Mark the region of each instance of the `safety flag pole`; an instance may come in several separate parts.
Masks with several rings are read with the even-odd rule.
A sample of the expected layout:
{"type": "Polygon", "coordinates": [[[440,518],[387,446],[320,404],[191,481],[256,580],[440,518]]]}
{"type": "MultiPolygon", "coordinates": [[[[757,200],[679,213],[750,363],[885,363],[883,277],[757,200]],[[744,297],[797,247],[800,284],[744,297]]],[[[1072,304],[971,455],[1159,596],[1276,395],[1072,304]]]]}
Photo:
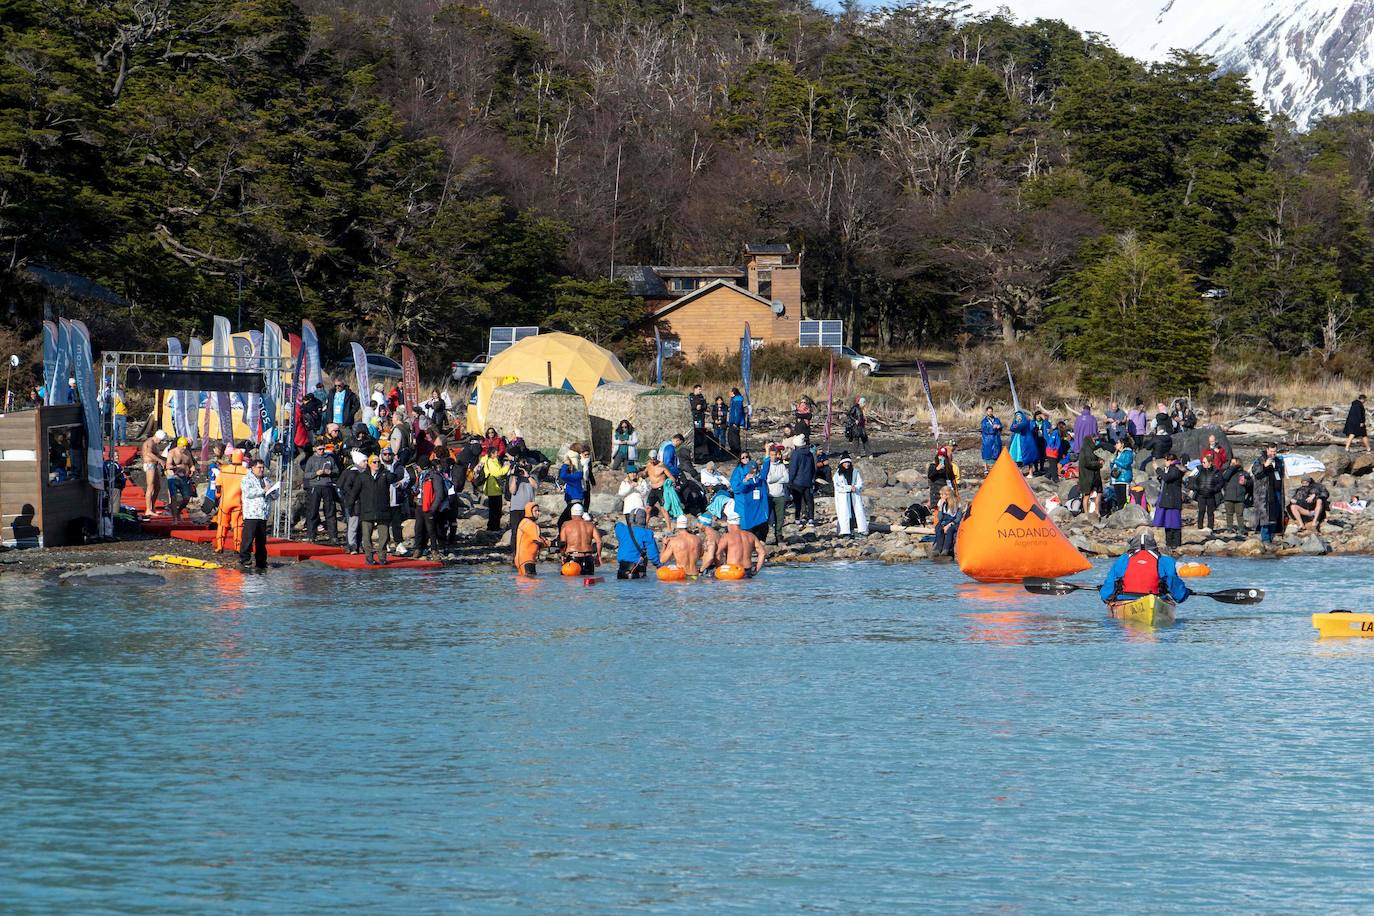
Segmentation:
{"type": "Polygon", "coordinates": [[[941,436],[941,432],[931,390],[927,369],[923,361],[918,359],[917,364],[925,395],[930,413],[930,421],[933,439],[938,443],[941,436]]]}
{"type": "Polygon", "coordinates": [[[1010,368],[1009,363],[1005,363],[1011,393],[1013,401],[1013,408],[1015,412],[1021,412],[1021,407],[1010,368]]]}
{"type": "Polygon", "coordinates": [[[826,416],[824,432],[825,448],[828,453],[831,438],[833,405],[834,356],[833,350],[830,357],[826,395],[826,416]]]}

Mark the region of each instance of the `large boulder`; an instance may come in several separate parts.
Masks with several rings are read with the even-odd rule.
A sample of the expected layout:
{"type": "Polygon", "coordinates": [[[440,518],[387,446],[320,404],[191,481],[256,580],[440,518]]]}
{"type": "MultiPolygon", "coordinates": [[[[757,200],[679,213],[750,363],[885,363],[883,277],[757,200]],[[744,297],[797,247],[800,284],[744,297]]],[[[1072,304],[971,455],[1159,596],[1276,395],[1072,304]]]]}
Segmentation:
{"type": "MultiPolygon", "coordinates": [[[[1179,456],[1186,454],[1193,459],[1199,458],[1202,452],[1208,445],[1209,436],[1216,435],[1218,445],[1225,447],[1229,454],[1235,454],[1227,434],[1220,426],[1211,425],[1203,426],[1173,434],[1172,439],[1172,451],[1179,456]]],[[[1136,458],[1138,462],[1143,455],[1136,458]]]]}
{"type": "Polygon", "coordinates": [[[1108,528],[1118,530],[1132,530],[1144,526],[1148,526],[1151,522],[1150,516],[1138,505],[1131,503],[1117,510],[1105,519],[1105,524],[1108,528]]]}
{"type": "Polygon", "coordinates": [[[1367,453],[1360,453],[1352,457],[1349,472],[1355,476],[1362,476],[1367,475],[1374,471],[1374,455],[1367,453]]]}
{"type": "Polygon", "coordinates": [[[1289,431],[1273,425],[1255,422],[1243,422],[1232,425],[1229,429],[1229,434],[1237,436],[1243,436],[1268,440],[1282,440],[1288,437],[1289,431]]]}
{"type": "Polygon", "coordinates": [[[87,585],[100,587],[147,586],[159,586],[167,584],[167,580],[164,576],[145,568],[117,565],[104,565],[66,572],[59,576],[60,583],[64,585],[87,585]]]}
{"type": "Polygon", "coordinates": [[[1338,446],[1332,446],[1323,450],[1315,457],[1323,463],[1326,468],[1328,476],[1335,477],[1349,473],[1352,465],[1352,453],[1338,446]]]}

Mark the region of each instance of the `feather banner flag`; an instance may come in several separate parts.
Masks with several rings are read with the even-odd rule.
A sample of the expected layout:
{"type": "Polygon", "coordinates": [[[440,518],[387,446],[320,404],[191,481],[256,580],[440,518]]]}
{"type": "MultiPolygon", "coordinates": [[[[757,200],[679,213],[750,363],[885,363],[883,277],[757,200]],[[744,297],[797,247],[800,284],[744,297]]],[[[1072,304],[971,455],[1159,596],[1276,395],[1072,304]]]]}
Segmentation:
{"type": "Polygon", "coordinates": [[[88,480],[94,489],[101,490],[105,489],[102,424],[95,379],[89,330],[78,320],[71,323],[70,330],[73,347],[72,373],[77,383],[78,395],[81,402],[86,434],[86,467],[88,480]]]}
{"type": "Polygon", "coordinates": [[[42,345],[44,389],[43,394],[43,404],[50,404],[55,385],[56,374],[58,366],[58,329],[55,321],[43,321],[43,341],[42,345]]]}
{"type": "MultiPolygon", "coordinates": [[[[221,316],[214,316],[213,323],[212,352],[212,365],[214,369],[227,370],[231,369],[231,328],[228,318],[221,316]]],[[[219,434],[222,441],[228,443],[233,441],[232,408],[230,392],[215,392],[215,411],[218,417],[219,434]]]]}
{"type": "Polygon", "coordinates": [[[933,438],[938,441],[941,435],[941,431],[934,403],[927,369],[923,361],[918,359],[917,364],[930,415],[930,421],[933,438]]]}
{"type": "Polygon", "coordinates": [[[362,423],[370,421],[372,416],[372,407],[368,368],[366,353],[361,344],[353,341],[350,346],[354,361],[355,377],[357,381],[362,423]]]}
{"type": "Polygon", "coordinates": [[[67,397],[70,362],[70,325],[67,319],[59,318],[57,322],[55,367],[53,380],[47,391],[47,405],[58,405],[67,403],[67,397]]]}
{"type": "Polygon", "coordinates": [[[313,391],[322,378],[322,365],[320,361],[319,338],[313,323],[309,320],[302,320],[301,344],[309,358],[305,382],[307,390],[313,391]]]}
{"type": "Polygon", "coordinates": [[[1021,412],[1021,406],[1010,367],[1009,362],[1005,363],[1010,390],[1012,396],[1014,412],[1021,412]]]}
{"type": "Polygon", "coordinates": [[[752,411],[750,393],[750,383],[752,356],[752,339],[749,322],[744,324],[744,334],[741,347],[741,367],[745,404],[745,428],[749,428],[752,411]]]}
{"type": "Polygon", "coordinates": [[[418,362],[413,351],[408,346],[402,346],[401,351],[402,377],[402,395],[409,412],[413,414],[418,408],[420,402],[418,362]]]}

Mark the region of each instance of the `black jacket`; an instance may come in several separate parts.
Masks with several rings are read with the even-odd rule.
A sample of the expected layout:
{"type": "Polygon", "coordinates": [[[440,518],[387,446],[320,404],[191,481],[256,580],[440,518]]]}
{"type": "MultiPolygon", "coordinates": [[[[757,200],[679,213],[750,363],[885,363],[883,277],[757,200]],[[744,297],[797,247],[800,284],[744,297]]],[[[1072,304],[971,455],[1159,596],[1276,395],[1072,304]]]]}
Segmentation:
{"type": "Polygon", "coordinates": [[[1228,502],[1245,502],[1249,494],[1250,486],[1250,476],[1243,467],[1229,466],[1221,472],[1223,499],[1228,502]]]}
{"type": "Polygon", "coordinates": [[[339,480],[339,486],[344,511],[350,515],[356,514],[358,501],[364,469],[351,467],[340,474],[339,480]]]}
{"type": "Polygon", "coordinates": [[[1157,434],[1150,443],[1150,457],[1154,460],[1162,460],[1173,450],[1173,437],[1169,434],[1157,434]]]}
{"type": "MultiPolygon", "coordinates": [[[[345,396],[342,415],[342,425],[346,430],[353,424],[360,407],[358,395],[348,388],[344,388],[345,396]]],[[[327,399],[324,406],[324,411],[326,422],[333,422],[333,408],[335,392],[331,389],[327,394],[327,399]]]]}
{"type": "Polygon", "coordinates": [[[800,447],[793,450],[788,462],[789,478],[789,484],[793,489],[806,490],[814,486],[816,478],[816,466],[815,457],[810,448],[800,447]]]}
{"type": "Polygon", "coordinates": [[[1183,471],[1175,464],[1160,470],[1161,489],[1157,504],[1159,508],[1169,510],[1181,510],[1183,506],[1183,471]]]}
{"type": "Polygon", "coordinates": [[[704,396],[696,393],[689,396],[689,403],[694,425],[699,426],[704,425],[706,416],[708,409],[708,404],[704,396]]]}
{"type": "Polygon", "coordinates": [[[373,522],[388,522],[392,519],[391,487],[399,478],[380,467],[375,477],[368,469],[358,474],[358,514],[362,520],[373,522]]]}
{"type": "Polygon", "coordinates": [[[936,462],[933,462],[928,465],[927,477],[932,487],[942,486],[946,483],[952,487],[955,481],[955,475],[952,463],[947,463],[942,467],[938,466],[936,462]]]}
{"type": "Polygon", "coordinates": [[[722,427],[727,426],[728,416],[728,404],[713,402],[710,408],[710,418],[713,426],[722,427]]]}
{"type": "Polygon", "coordinates": [[[1195,500],[1214,500],[1221,494],[1223,486],[1223,480],[1220,474],[1216,469],[1200,468],[1191,480],[1191,489],[1195,500]]]}
{"type": "Polygon", "coordinates": [[[1346,435],[1364,436],[1366,429],[1366,410],[1363,402],[1356,398],[1351,404],[1342,432],[1346,435]]]}
{"type": "Polygon", "coordinates": [[[380,450],[376,439],[367,431],[354,430],[345,442],[345,448],[349,451],[358,451],[369,456],[379,454],[380,450]]]}

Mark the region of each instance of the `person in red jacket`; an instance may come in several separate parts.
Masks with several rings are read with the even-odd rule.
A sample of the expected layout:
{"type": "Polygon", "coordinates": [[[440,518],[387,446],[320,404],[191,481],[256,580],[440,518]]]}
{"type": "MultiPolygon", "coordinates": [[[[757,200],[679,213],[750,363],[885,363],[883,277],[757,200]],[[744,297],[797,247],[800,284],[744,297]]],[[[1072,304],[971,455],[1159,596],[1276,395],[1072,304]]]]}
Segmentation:
{"type": "Polygon", "coordinates": [[[432,560],[440,560],[439,548],[440,542],[437,517],[442,510],[448,494],[447,484],[442,474],[424,457],[416,463],[420,471],[420,483],[416,499],[415,518],[415,555],[422,558],[428,546],[432,560]]]}
{"type": "Polygon", "coordinates": [[[482,440],[481,445],[484,454],[488,448],[493,449],[493,453],[498,458],[504,458],[507,448],[507,442],[505,438],[499,435],[494,427],[488,427],[482,440]]]}

